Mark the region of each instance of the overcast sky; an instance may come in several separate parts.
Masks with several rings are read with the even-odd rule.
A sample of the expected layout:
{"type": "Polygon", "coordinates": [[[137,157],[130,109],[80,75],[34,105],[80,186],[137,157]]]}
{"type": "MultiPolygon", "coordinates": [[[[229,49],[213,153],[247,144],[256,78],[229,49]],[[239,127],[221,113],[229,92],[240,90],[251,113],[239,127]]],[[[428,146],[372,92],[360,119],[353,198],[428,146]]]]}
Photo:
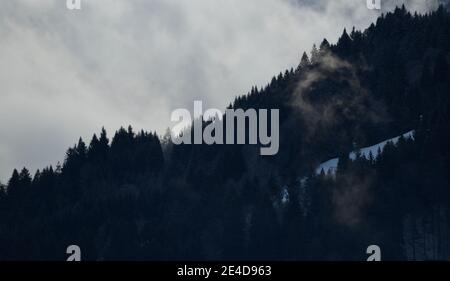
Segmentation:
{"type": "MultiPolygon", "coordinates": [[[[222,109],[237,95],[245,94],[254,85],[263,86],[276,74],[288,68],[296,67],[302,52],[310,50],[313,43],[319,44],[324,37],[334,43],[344,28],[365,28],[379,16],[379,11],[366,9],[366,0],[123,0],[82,0],[82,10],[74,11],[66,9],[66,0],[0,0],[0,181],[5,183],[14,168],[28,167],[33,174],[36,169],[63,161],[65,151],[81,136],[88,142],[93,134],[105,126],[110,135],[121,126],[131,125],[137,130],[144,129],[162,134],[169,125],[171,111],[181,107],[191,109],[195,99],[203,100],[204,106],[222,109]]],[[[397,3],[408,2],[410,8],[422,12],[435,7],[435,0],[396,1],[397,3]]],[[[393,5],[383,3],[383,8],[388,11],[393,5]]]]}

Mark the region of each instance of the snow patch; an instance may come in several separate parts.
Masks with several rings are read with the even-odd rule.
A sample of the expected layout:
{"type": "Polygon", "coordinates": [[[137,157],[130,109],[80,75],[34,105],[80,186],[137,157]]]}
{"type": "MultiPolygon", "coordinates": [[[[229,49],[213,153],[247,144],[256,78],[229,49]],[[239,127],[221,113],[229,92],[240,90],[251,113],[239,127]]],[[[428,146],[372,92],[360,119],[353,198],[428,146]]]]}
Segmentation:
{"type": "MultiPolygon", "coordinates": [[[[370,154],[372,154],[373,159],[377,159],[379,155],[379,153],[383,151],[385,147],[389,142],[395,145],[397,144],[401,136],[399,136],[382,142],[372,146],[360,149],[359,152],[361,155],[361,157],[365,157],[366,159],[370,159],[370,154]]],[[[414,131],[411,131],[402,135],[406,139],[414,139],[414,131]]],[[[348,157],[352,160],[356,160],[357,156],[357,152],[351,152],[348,157]]]]}
{"type": "Polygon", "coordinates": [[[282,204],[286,204],[289,203],[289,195],[288,188],[289,187],[285,186],[282,188],[281,195],[281,202],[282,204]]]}
{"type": "MultiPolygon", "coordinates": [[[[349,158],[352,160],[356,160],[358,153],[363,157],[370,160],[370,155],[372,155],[373,159],[377,159],[379,157],[379,153],[383,151],[385,147],[388,143],[397,144],[401,136],[402,136],[406,139],[414,139],[414,130],[412,130],[400,136],[386,140],[375,145],[368,147],[362,148],[357,151],[354,151],[349,154],[349,158]]],[[[339,158],[334,158],[323,163],[318,166],[315,171],[316,175],[321,175],[322,171],[326,174],[334,174],[338,168],[339,158]]]]}
{"type": "Polygon", "coordinates": [[[317,169],[316,167],[316,174],[318,175],[322,173],[322,171],[326,174],[331,173],[335,173],[339,162],[339,158],[336,158],[329,160],[319,165],[317,169]]]}

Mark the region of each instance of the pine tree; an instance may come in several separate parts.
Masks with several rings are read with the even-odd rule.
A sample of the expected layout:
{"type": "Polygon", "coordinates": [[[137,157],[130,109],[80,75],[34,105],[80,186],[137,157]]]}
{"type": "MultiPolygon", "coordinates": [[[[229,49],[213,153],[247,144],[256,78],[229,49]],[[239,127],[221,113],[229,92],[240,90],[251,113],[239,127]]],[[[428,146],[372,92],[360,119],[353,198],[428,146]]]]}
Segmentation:
{"type": "Polygon", "coordinates": [[[99,145],[99,141],[96,135],[97,134],[94,134],[91,141],[89,145],[88,153],[88,157],[90,158],[94,158],[97,151],[99,145]]]}
{"type": "Polygon", "coordinates": [[[328,39],[323,39],[322,43],[320,45],[320,51],[322,54],[328,52],[330,49],[330,45],[328,41],[326,40],[328,39]]]}
{"type": "Polygon", "coordinates": [[[35,174],[32,181],[33,185],[35,185],[39,183],[41,177],[41,173],[39,169],[38,169],[35,174]]]}
{"type": "Polygon", "coordinates": [[[106,135],[106,131],[103,128],[99,139],[95,133],[90,143],[87,155],[88,155],[89,160],[95,162],[104,162],[108,159],[107,158],[109,147],[109,141],[106,135]]]}
{"type": "Polygon", "coordinates": [[[107,137],[107,133],[104,127],[103,126],[101,133],[99,141],[101,147],[108,147],[109,145],[109,139],[107,137]]]}
{"type": "Polygon", "coordinates": [[[297,72],[303,71],[305,69],[310,66],[311,63],[307,54],[306,53],[305,51],[302,56],[301,61],[298,67],[297,68],[297,72]]]}
{"type": "Polygon", "coordinates": [[[7,187],[0,182],[0,217],[1,217],[3,209],[2,207],[4,204],[4,200],[6,199],[7,193],[7,187]]]}
{"type": "Polygon", "coordinates": [[[351,161],[348,153],[346,153],[340,156],[339,159],[337,169],[337,173],[342,174],[344,174],[347,170],[351,161]]]}
{"type": "Polygon", "coordinates": [[[109,140],[107,136],[107,133],[104,127],[103,126],[100,136],[98,146],[97,151],[98,149],[98,153],[99,159],[107,160],[105,159],[107,159],[110,147],[109,144],[109,140]]]}
{"type": "Polygon", "coordinates": [[[313,65],[318,63],[320,59],[320,53],[315,44],[314,44],[311,51],[311,64],[313,64],[313,65]]]}
{"type": "Polygon", "coordinates": [[[79,158],[80,163],[81,162],[85,162],[84,161],[87,156],[87,154],[88,150],[86,145],[82,139],[83,138],[80,138],[76,148],[76,152],[79,158]]]}
{"type": "Polygon", "coordinates": [[[31,185],[32,179],[32,178],[28,170],[24,167],[21,171],[19,175],[19,178],[21,183],[23,187],[29,187],[31,185]]]}
{"type": "Polygon", "coordinates": [[[9,196],[14,199],[20,199],[24,194],[30,187],[31,185],[32,179],[29,172],[26,168],[23,168],[20,173],[15,169],[14,170],[12,175],[8,183],[8,187],[7,191],[9,196]]]}
{"type": "Polygon", "coordinates": [[[340,37],[336,46],[336,51],[339,56],[344,57],[351,53],[352,41],[345,28],[341,37],[340,37]]]}
{"type": "Polygon", "coordinates": [[[19,193],[20,187],[20,177],[18,171],[15,169],[14,168],[11,178],[9,179],[7,191],[9,196],[12,197],[16,197],[20,192],[19,193]]]}

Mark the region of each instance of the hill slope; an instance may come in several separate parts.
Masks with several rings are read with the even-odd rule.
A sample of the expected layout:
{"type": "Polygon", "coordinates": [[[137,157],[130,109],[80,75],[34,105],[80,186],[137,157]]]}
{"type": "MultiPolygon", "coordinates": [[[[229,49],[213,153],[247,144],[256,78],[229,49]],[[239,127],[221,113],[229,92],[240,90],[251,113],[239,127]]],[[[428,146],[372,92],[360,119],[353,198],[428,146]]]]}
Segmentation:
{"type": "Polygon", "coordinates": [[[144,132],[135,133],[131,128],[118,130],[110,142],[104,130],[99,137],[94,136],[88,146],[81,138],[77,145],[69,149],[62,167],[48,167],[32,176],[26,169],[14,172],[5,190],[0,188],[0,259],[64,259],[66,246],[74,244],[81,246],[84,259],[216,260],[251,259],[365,260],[367,245],[381,245],[384,259],[450,259],[449,226],[449,150],[445,149],[450,143],[449,105],[450,81],[450,14],[442,8],[429,15],[412,15],[399,7],[395,12],[384,15],[365,31],[344,31],[336,46],[325,41],[308,56],[304,54],[298,68],[279,74],[263,89],[253,88],[248,95],[237,98],[230,106],[236,108],[280,108],[280,152],[274,157],[260,157],[259,146],[247,145],[224,146],[190,145],[173,146],[169,139],[144,132]],[[366,147],[412,129],[416,132],[414,139],[400,138],[396,146],[387,144],[376,159],[345,157],[356,147],[366,147]],[[320,163],[337,155],[341,157],[334,176],[316,175],[315,170],[320,163]]]}

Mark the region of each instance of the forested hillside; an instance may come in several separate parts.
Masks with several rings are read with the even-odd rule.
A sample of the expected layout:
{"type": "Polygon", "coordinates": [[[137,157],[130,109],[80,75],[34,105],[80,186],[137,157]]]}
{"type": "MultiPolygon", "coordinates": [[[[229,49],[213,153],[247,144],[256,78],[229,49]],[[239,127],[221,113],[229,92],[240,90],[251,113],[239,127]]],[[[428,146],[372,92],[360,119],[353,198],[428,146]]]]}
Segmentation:
{"type": "Polygon", "coordinates": [[[427,15],[410,14],[404,7],[382,16],[366,30],[344,30],[336,45],[325,40],[308,54],[304,53],[297,69],[289,69],[277,75],[263,88],[253,87],[248,94],[237,98],[230,104],[230,108],[280,109],[280,150],[276,156],[260,156],[258,145],[173,145],[169,137],[123,127],[109,138],[104,130],[87,142],[81,139],[68,151],[61,165],[45,168],[32,174],[26,168],[15,170],[6,186],[0,186],[0,259],[65,260],[67,245],[79,245],[86,260],[365,260],[367,246],[375,244],[381,247],[384,260],[409,260],[450,259],[450,13],[443,7],[427,15]],[[414,130],[413,138],[401,137],[397,143],[389,143],[375,156],[361,155],[358,150],[414,130]],[[335,173],[315,173],[319,163],[338,157],[339,163],[335,173]],[[356,156],[348,157],[353,150],[356,156]]]}

